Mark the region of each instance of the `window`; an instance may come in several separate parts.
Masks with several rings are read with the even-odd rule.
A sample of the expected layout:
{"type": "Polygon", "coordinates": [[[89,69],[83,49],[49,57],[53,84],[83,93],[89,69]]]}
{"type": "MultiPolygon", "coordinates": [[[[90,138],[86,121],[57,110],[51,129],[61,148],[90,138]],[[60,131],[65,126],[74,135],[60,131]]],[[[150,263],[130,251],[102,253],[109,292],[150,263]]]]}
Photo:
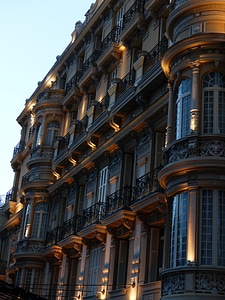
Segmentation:
{"type": "Polygon", "coordinates": [[[202,201],[201,205],[202,209],[201,214],[201,265],[225,266],[225,191],[219,190],[202,190],[202,201]]]}
{"type": "Polygon", "coordinates": [[[35,238],[44,239],[46,234],[47,219],[48,213],[48,204],[43,202],[36,204],[36,206],[34,219],[33,228],[33,232],[32,237],[35,238]]]}
{"type": "Polygon", "coordinates": [[[37,133],[36,146],[40,145],[41,144],[42,132],[42,124],[40,124],[38,128],[37,133]]]}
{"type": "Polygon", "coordinates": [[[151,282],[159,280],[159,269],[162,268],[163,264],[163,255],[164,235],[164,230],[159,228],[153,227],[152,226],[148,232],[148,246],[146,253],[147,257],[146,262],[146,282],[151,282]]]}
{"type": "Polygon", "coordinates": [[[108,166],[106,166],[106,167],[102,169],[99,173],[98,191],[98,202],[105,202],[106,198],[107,187],[108,181],[108,166]]]}
{"type": "Polygon", "coordinates": [[[116,261],[115,265],[114,289],[120,289],[125,287],[126,285],[127,269],[128,261],[129,241],[128,239],[117,239],[116,244],[116,250],[115,261],[116,261]]]}
{"type": "Polygon", "coordinates": [[[91,249],[89,261],[90,260],[89,264],[88,283],[88,290],[87,295],[91,295],[96,294],[97,290],[98,290],[98,286],[101,281],[100,278],[101,272],[100,274],[101,266],[102,252],[102,248],[101,246],[99,247],[91,249]]]}
{"type": "Polygon", "coordinates": [[[124,11],[124,7],[122,6],[118,11],[116,14],[116,25],[120,27],[121,29],[123,26],[123,19],[124,11]]]}
{"type": "Polygon", "coordinates": [[[30,204],[28,204],[26,208],[26,211],[24,221],[24,226],[23,235],[25,238],[29,237],[30,231],[29,233],[30,229],[29,219],[30,209],[30,204]]]}
{"type": "Polygon", "coordinates": [[[37,293],[39,288],[40,272],[40,270],[38,269],[27,269],[26,277],[26,281],[25,290],[27,290],[34,293],[37,293]]]}
{"type": "Polygon", "coordinates": [[[182,80],[179,86],[176,104],[176,139],[179,139],[186,136],[186,135],[190,133],[190,119],[191,99],[191,95],[192,87],[191,80],[187,78],[183,80],[182,80]]]}
{"type": "Polygon", "coordinates": [[[187,192],[174,196],[171,208],[171,224],[170,247],[170,266],[171,268],[181,266],[186,264],[186,259],[187,237],[187,228],[188,206],[188,194],[187,192]]]}
{"type": "Polygon", "coordinates": [[[46,145],[50,146],[51,145],[53,144],[54,140],[58,135],[59,137],[59,129],[60,127],[58,122],[54,121],[53,121],[49,123],[47,128],[46,139],[46,145]]]}
{"type": "Polygon", "coordinates": [[[223,73],[217,72],[212,72],[207,74],[204,78],[203,83],[203,133],[208,133],[225,134],[225,77],[223,73]]]}

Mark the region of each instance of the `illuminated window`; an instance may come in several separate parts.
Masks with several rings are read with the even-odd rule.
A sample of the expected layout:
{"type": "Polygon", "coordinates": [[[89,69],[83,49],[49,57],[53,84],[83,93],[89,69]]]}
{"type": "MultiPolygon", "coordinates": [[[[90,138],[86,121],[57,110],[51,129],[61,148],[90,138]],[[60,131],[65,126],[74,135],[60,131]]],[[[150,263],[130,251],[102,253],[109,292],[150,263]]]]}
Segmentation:
{"type": "Polygon", "coordinates": [[[36,204],[35,214],[34,217],[33,230],[32,237],[34,238],[45,239],[47,223],[48,211],[48,204],[43,202],[36,204]]]}
{"type": "Polygon", "coordinates": [[[225,75],[219,72],[212,72],[207,74],[204,78],[203,83],[203,133],[208,133],[225,134],[225,75]]]}
{"type": "Polygon", "coordinates": [[[186,136],[186,135],[190,133],[190,119],[191,99],[191,95],[192,87],[191,80],[187,78],[183,80],[182,81],[179,86],[176,104],[176,139],[179,139],[186,136]]]}
{"type": "Polygon", "coordinates": [[[174,197],[172,204],[171,211],[172,209],[171,218],[171,225],[170,246],[170,266],[171,268],[185,265],[186,263],[187,237],[187,228],[188,206],[188,194],[187,192],[185,193],[179,194],[174,197]]]}
{"type": "Polygon", "coordinates": [[[45,144],[49,146],[52,145],[55,139],[55,138],[59,136],[59,132],[60,126],[58,122],[54,121],[53,121],[49,123],[47,129],[46,140],[45,144]]]}
{"type": "Polygon", "coordinates": [[[225,266],[225,191],[219,190],[202,190],[201,219],[201,265],[225,266]]]}

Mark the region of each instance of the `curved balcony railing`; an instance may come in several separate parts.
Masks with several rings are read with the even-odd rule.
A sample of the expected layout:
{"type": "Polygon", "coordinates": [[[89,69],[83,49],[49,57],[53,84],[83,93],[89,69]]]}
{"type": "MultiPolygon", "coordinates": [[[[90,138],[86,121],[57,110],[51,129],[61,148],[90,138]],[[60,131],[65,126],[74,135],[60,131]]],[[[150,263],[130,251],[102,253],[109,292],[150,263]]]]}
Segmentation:
{"type": "Polygon", "coordinates": [[[196,157],[225,157],[225,143],[224,136],[214,135],[207,135],[201,136],[191,135],[185,138],[175,141],[166,148],[164,152],[164,167],[168,164],[196,157]]]}
{"type": "Polygon", "coordinates": [[[225,279],[223,267],[222,269],[218,269],[207,267],[196,267],[188,266],[186,267],[180,268],[176,270],[175,269],[171,270],[171,269],[164,270],[161,272],[162,284],[161,296],[173,295],[180,294],[184,294],[190,292],[190,289],[193,294],[200,294],[205,293],[213,298],[217,295],[219,295],[223,298],[225,294],[225,279]]]}

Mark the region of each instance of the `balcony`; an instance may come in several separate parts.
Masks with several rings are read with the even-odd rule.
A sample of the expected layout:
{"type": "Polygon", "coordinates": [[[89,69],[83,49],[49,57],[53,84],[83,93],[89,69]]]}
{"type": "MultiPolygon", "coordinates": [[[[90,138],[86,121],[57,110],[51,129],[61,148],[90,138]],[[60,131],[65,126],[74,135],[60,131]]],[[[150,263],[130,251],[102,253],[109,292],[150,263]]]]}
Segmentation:
{"type": "Polygon", "coordinates": [[[64,95],[64,90],[60,89],[47,89],[49,90],[42,91],[42,92],[38,94],[37,99],[37,104],[42,103],[43,106],[43,102],[59,102],[64,95]]]}
{"type": "Polygon", "coordinates": [[[195,295],[196,298],[201,299],[211,298],[218,297],[224,298],[225,292],[224,285],[225,287],[225,280],[223,268],[222,269],[206,267],[198,267],[192,266],[187,265],[176,269],[166,269],[161,272],[162,283],[161,296],[164,297],[168,296],[171,298],[181,299],[185,298],[187,294],[195,295]]]}
{"type": "Polygon", "coordinates": [[[101,52],[101,51],[96,49],[90,56],[82,65],[82,74],[79,81],[79,85],[82,88],[88,87],[89,88],[92,83],[93,80],[98,80],[98,73],[97,66],[96,62],[101,52]]]}
{"type": "Polygon", "coordinates": [[[159,179],[162,186],[167,189],[171,186],[172,189],[172,179],[178,172],[182,173],[179,177],[181,181],[187,182],[189,180],[185,177],[188,173],[195,172],[195,180],[204,180],[204,186],[210,183],[212,178],[219,179],[224,173],[224,169],[223,167],[225,159],[225,144],[223,135],[198,135],[193,133],[184,138],[177,140],[172,143],[165,149],[164,154],[164,168],[160,171],[159,175],[159,179]]]}
{"type": "Polygon", "coordinates": [[[146,196],[149,196],[149,194],[160,192],[164,192],[163,191],[162,187],[161,187],[157,177],[159,172],[162,168],[161,166],[152,171],[136,179],[135,193],[134,202],[136,202],[140,201],[140,199],[146,196]]]}
{"type": "Polygon", "coordinates": [[[131,211],[130,206],[132,202],[133,195],[133,187],[127,186],[123,188],[108,196],[106,200],[102,206],[101,215],[101,223],[106,226],[109,231],[116,235],[121,237],[129,234],[132,229],[134,224],[135,214],[131,211]]]}
{"type": "Polygon", "coordinates": [[[32,261],[34,259],[45,262],[44,261],[44,259],[42,253],[45,247],[43,242],[35,240],[31,240],[25,239],[26,240],[21,240],[17,243],[17,247],[13,257],[18,262],[20,259],[25,260],[23,259],[29,260],[29,257],[32,261]]]}
{"type": "Polygon", "coordinates": [[[122,28],[119,26],[115,26],[106,37],[102,40],[101,45],[101,52],[96,62],[98,66],[102,67],[102,68],[106,67],[115,57],[117,59],[121,57],[121,51],[119,50],[120,46],[120,38],[119,36],[121,32],[122,28]]]}
{"type": "Polygon", "coordinates": [[[168,42],[166,38],[164,38],[151,50],[147,54],[145,57],[144,63],[144,67],[143,74],[145,74],[158,62],[160,62],[165,52],[167,51],[168,47],[168,42]]]}
{"type": "Polygon", "coordinates": [[[126,76],[117,83],[116,100],[117,102],[119,98],[126,93],[129,89],[133,87],[135,80],[135,71],[133,68],[126,76]]]}
{"type": "Polygon", "coordinates": [[[139,1],[139,0],[135,2],[134,3],[123,16],[123,26],[122,30],[120,34],[120,40],[125,44],[129,44],[134,40],[138,39],[146,30],[146,25],[144,13],[145,12],[144,3],[146,1],[139,1]]]}
{"type": "Polygon", "coordinates": [[[78,83],[81,77],[82,77],[82,73],[81,71],[77,71],[73,77],[67,82],[65,90],[65,96],[63,99],[63,104],[66,105],[70,105],[74,103],[74,101],[79,102],[81,101],[81,98],[82,94],[79,87],[78,83]]]}

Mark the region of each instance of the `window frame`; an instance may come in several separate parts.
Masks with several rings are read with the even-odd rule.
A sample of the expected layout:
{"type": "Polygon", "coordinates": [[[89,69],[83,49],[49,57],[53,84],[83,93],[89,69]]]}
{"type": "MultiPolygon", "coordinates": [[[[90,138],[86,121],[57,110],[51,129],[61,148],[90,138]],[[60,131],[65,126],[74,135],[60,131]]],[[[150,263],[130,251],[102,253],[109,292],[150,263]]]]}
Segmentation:
{"type": "Polygon", "coordinates": [[[203,90],[202,94],[203,100],[202,109],[203,113],[202,132],[205,134],[225,134],[225,121],[223,121],[225,118],[225,74],[215,71],[214,72],[210,72],[205,75],[203,79],[202,86],[203,90]]]}
{"type": "Polygon", "coordinates": [[[175,117],[176,115],[175,122],[175,136],[176,140],[177,140],[186,136],[191,132],[190,125],[190,116],[191,104],[192,84],[191,79],[187,77],[187,78],[182,79],[178,87],[177,94],[177,98],[175,104],[175,110],[176,112],[175,117]]]}
{"type": "Polygon", "coordinates": [[[46,233],[48,216],[49,206],[47,202],[40,202],[36,204],[35,209],[33,225],[32,232],[32,238],[41,239],[45,239],[46,233]],[[39,206],[42,206],[45,205],[45,209],[41,208],[39,210],[39,206]]]}

